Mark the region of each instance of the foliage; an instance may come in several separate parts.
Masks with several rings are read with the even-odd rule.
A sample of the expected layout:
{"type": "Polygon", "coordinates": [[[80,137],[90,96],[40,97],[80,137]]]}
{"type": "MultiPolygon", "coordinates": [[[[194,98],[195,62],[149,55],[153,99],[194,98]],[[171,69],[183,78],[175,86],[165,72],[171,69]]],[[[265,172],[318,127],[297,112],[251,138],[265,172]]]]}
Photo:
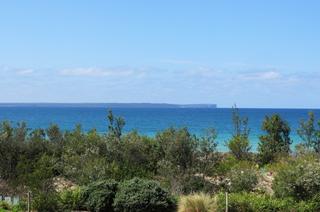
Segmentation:
{"type": "Polygon", "coordinates": [[[235,104],[232,108],[232,120],[234,129],[233,136],[239,136],[248,137],[249,135],[250,130],[248,127],[248,118],[246,117],[241,117],[239,111],[239,110],[235,104]]]}
{"type": "Polygon", "coordinates": [[[216,207],[216,203],[213,198],[209,195],[202,193],[197,193],[186,196],[184,196],[180,197],[178,204],[178,212],[211,212],[215,211],[216,207]]]}
{"type": "Polygon", "coordinates": [[[9,210],[11,209],[11,206],[8,202],[4,201],[0,201],[0,209],[9,210]]]}
{"type": "Polygon", "coordinates": [[[5,121],[5,122],[0,123],[0,156],[1,154],[0,161],[0,173],[1,179],[8,180],[16,178],[17,174],[15,169],[19,161],[19,157],[23,151],[23,145],[22,145],[25,141],[25,136],[27,133],[27,129],[25,123],[20,123],[15,129],[11,126],[10,122],[5,121]]]}
{"type": "Polygon", "coordinates": [[[114,199],[116,195],[118,184],[116,181],[112,180],[106,180],[104,181],[100,181],[92,183],[85,187],[82,194],[82,200],[87,206],[90,211],[100,212],[107,211],[113,211],[113,206],[114,199]]]}
{"type": "MultiPolygon", "coordinates": [[[[239,112],[235,107],[233,115],[234,132],[229,144],[230,153],[217,152],[217,132],[213,129],[209,129],[207,133],[202,136],[192,135],[187,128],[170,128],[160,132],[154,137],[144,136],[135,131],[124,134],[123,129],[125,123],[123,119],[115,116],[109,111],[107,133],[101,133],[94,129],[85,132],[79,124],[72,131],[61,131],[58,125],[52,124],[46,129],[29,129],[25,123],[19,123],[15,126],[8,122],[0,122],[0,176],[6,185],[24,190],[31,190],[33,198],[33,209],[48,211],[91,210],[91,211],[134,210],[138,208],[142,211],[151,210],[172,210],[176,204],[172,197],[164,188],[177,195],[203,192],[213,194],[219,191],[229,190],[233,192],[248,191],[253,191],[257,181],[257,173],[266,169],[274,173],[276,178],[273,187],[277,197],[285,198],[283,201],[276,198],[258,195],[253,201],[259,202],[267,208],[279,208],[288,201],[301,210],[320,208],[319,203],[320,168],[318,160],[319,156],[316,149],[320,133],[316,126],[314,117],[310,114],[307,122],[301,121],[299,133],[305,144],[297,154],[290,155],[290,129],[287,123],[278,115],[266,117],[261,128],[267,133],[260,137],[259,153],[249,152],[248,127],[248,119],[240,117],[239,112]],[[75,191],[67,190],[57,195],[53,178],[62,177],[80,186],[75,191]],[[261,163],[267,166],[259,167],[255,162],[256,155],[261,163]],[[148,180],[157,180],[159,184],[153,181],[148,180]],[[119,187],[117,182],[122,182],[119,187]]],[[[241,201],[241,207],[248,203],[249,211],[257,208],[263,210],[259,207],[243,200],[235,194],[231,194],[241,201]]],[[[243,194],[250,199],[252,194],[243,194]]]]}
{"type": "Polygon", "coordinates": [[[160,145],[160,151],[164,159],[170,163],[177,169],[182,172],[184,172],[193,165],[196,147],[196,141],[194,137],[190,134],[186,128],[179,129],[169,128],[169,129],[157,134],[156,136],[156,140],[160,145]]]}
{"type": "Polygon", "coordinates": [[[116,195],[114,202],[114,207],[115,211],[132,211],[143,212],[143,211],[147,212],[152,211],[156,212],[167,211],[174,211],[175,205],[174,201],[172,197],[168,192],[161,188],[157,182],[153,181],[145,180],[137,178],[133,178],[135,179],[124,181],[119,185],[119,189],[116,195]]]}
{"type": "Polygon", "coordinates": [[[64,133],[60,130],[59,126],[55,124],[51,124],[45,131],[46,135],[45,135],[50,143],[52,154],[58,159],[57,161],[61,167],[59,167],[59,174],[61,174],[63,169],[63,160],[62,156],[63,150],[65,143],[64,133]]]}
{"type": "Polygon", "coordinates": [[[239,110],[236,106],[236,105],[231,109],[233,109],[232,114],[232,118],[234,130],[232,138],[227,142],[227,145],[230,151],[236,158],[240,160],[247,159],[251,148],[249,141],[249,134],[250,130],[248,127],[248,119],[247,117],[243,117],[243,119],[240,115],[239,110]]]}
{"type": "Polygon", "coordinates": [[[233,192],[239,192],[246,191],[248,192],[253,191],[258,182],[258,178],[256,172],[253,168],[248,168],[238,167],[240,168],[233,169],[228,175],[228,176],[230,180],[230,191],[233,192]]]}
{"type": "MultiPolygon", "coordinates": [[[[319,194],[315,194],[312,199],[307,202],[310,204],[308,204],[311,210],[312,209],[314,211],[320,211],[320,194],[318,193],[319,194]]],[[[305,201],[301,201],[301,203],[305,203],[305,201]]],[[[311,211],[310,209],[309,211],[311,211]]]]}
{"type": "Polygon", "coordinates": [[[195,168],[199,163],[197,156],[199,153],[198,145],[198,141],[196,137],[191,135],[186,128],[178,129],[170,128],[166,130],[157,134],[155,139],[159,146],[158,151],[159,151],[158,164],[159,168],[158,169],[159,173],[169,181],[171,191],[176,194],[182,193],[183,189],[184,179],[189,176],[194,175],[197,170],[195,168]]]}
{"type": "Polygon", "coordinates": [[[217,165],[216,170],[217,175],[224,176],[230,171],[234,168],[233,167],[237,165],[240,161],[235,158],[232,154],[226,153],[227,154],[223,154],[221,160],[219,164],[217,165]]]}
{"type": "Polygon", "coordinates": [[[80,210],[85,208],[82,191],[80,187],[77,187],[77,188],[70,190],[72,189],[65,190],[63,191],[59,194],[61,206],[63,210],[63,211],[74,210],[80,210]]]}
{"type": "Polygon", "coordinates": [[[63,172],[66,177],[71,180],[81,185],[85,184],[108,177],[113,168],[106,160],[107,151],[106,150],[106,144],[102,137],[95,131],[97,130],[92,130],[87,133],[83,133],[80,124],[74,130],[65,134],[65,144],[63,150],[62,156],[63,166],[63,172]]]}
{"type": "Polygon", "coordinates": [[[309,148],[307,149],[311,149],[315,152],[319,154],[320,152],[320,121],[319,119],[318,125],[318,129],[316,128],[315,123],[315,117],[313,112],[311,112],[308,114],[309,116],[307,121],[301,120],[299,128],[297,131],[298,134],[302,140],[305,147],[309,148]]]}
{"type": "Polygon", "coordinates": [[[266,164],[275,161],[276,158],[280,156],[287,155],[290,151],[290,145],[292,142],[289,136],[290,134],[290,128],[287,122],[283,120],[278,114],[275,114],[270,117],[266,115],[265,119],[262,125],[262,129],[268,134],[260,136],[260,142],[258,147],[259,155],[259,159],[262,164],[266,164]]]}
{"type": "Polygon", "coordinates": [[[125,120],[121,117],[116,117],[114,116],[112,111],[110,110],[109,110],[107,118],[109,122],[108,129],[108,134],[111,136],[116,138],[120,140],[122,134],[122,130],[125,124],[125,120]]]}
{"type": "Polygon", "coordinates": [[[52,189],[52,179],[54,176],[54,159],[45,154],[38,159],[38,160],[33,163],[35,164],[30,164],[23,161],[19,162],[18,167],[20,175],[19,180],[25,184],[30,189],[35,192],[37,191],[41,191],[46,192],[52,189]]]}
{"type": "Polygon", "coordinates": [[[61,209],[59,197],[57,193],[53,191],[48,191],[50,192],[41,192],[33,193],[32,204],[32,208],[38,211],[54,212],[61,211],[61,209]]]}
{"type": "Polygon", "coordinates": [[[5,201],[0,201],[0,212],[22,212],[26,211],[27,208],[26,207],[25,202],[21,201],[20,200],[19,204],[12,205],[5,201]]]}
{"type": "MultiPolygon", "coordinates": [[[[266,195],[262,195],[251,193],[232,193],[228,195],[228,210],[231,212],[254,212],[258,211],[262,212],[279,211],[302,211],[300,212],[309,211],[317,211],[317,205],[313,202],[296,202],[292,199],[288,198],[283,198],[279,199],[271,196],[266,195]]],[[[218,202],[218,211],[225,211],[225,194],[219,194],[217,202],[218,202]]]]}
{"type": "Polygon", "coordinates": [[[203,192],[211,194],[217,191],[219,188],[218,186],[212,183],[205,179],[201,176],[187,176],[183,181],[182,192],[180,193],[188,194],[196,192],[203,192]]]}
{"type": "Polygon", "coordinates": [[[151,139],[145,136],[141,136],[136,132],[132,132],[122,137],[122,140],[116,151],[118,152],[116,160],[118,163],[119,171],[120,177],[119,175],[120,180],[125,179],[130,179],[134,177],[149,177],[157,173],[158,167],[158,160],[160,159],[159,146],[154,139],[151,139]]]}
{"type": "Polygon", "coordinates": [[[278,172],[275,178],[272,186],[276,196],[279,197],[291,197],[297,200],[309,200],[311,199],[320,192],[320,163],[318,162],[303,161],[303,162],[298,161],[294,163],[289,164],[278,172]]]}
{"type": "Polygon", "coordinates": [[[250,145],[249,140],[247,137],[240,135],[236,136],[233,136],[229,141],[227,145],[231,152],[236,158],[241,160],[250,158],[249,157],[249,152],[251,148],[250,145]]]}
{"type": "Polygon", "coordinates": [[[217,134],[215,129],[208,129],[205,135],[198,139],[197,143],[198,149],[196,153],[196,159],[197,171],[203,175],[206,176],[210,176],[215,174],[215,170],[218,165],[219,164],[221,159],[219,154],[217,152],[217,141],[216,143],[217,134]]]}
{"type": "Polygon", "coordinates": [[[220,161],[216,168],[216,173],[220,176],[225,176],[233,170],[236,169],[247,169],[256,168],[257,166],[257,165],[254,160],[239,160],[236,158],[235,158],[233,154],[225,153],[227,154],[224,154],[220,160],[220,161]]]}

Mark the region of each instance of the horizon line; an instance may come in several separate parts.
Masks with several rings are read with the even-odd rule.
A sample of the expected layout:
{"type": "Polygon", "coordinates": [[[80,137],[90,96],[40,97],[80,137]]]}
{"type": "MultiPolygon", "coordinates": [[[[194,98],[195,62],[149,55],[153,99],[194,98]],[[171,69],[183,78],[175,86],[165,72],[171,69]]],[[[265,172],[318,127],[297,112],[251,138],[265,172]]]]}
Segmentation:
{"type": "MultiPolygon", "coordinates": [[[[85,105],[94,104],[98,105],[101,104],[124,104],[122,105],[129,104],[140,104],[161,105],[173,105],[178,106],[189,105],[193,105],[206,106],[204,105],[211,106],[215,106],[216,109],[231,109],[233,106],[228,107],[224,106],[218,107],[218,104],[214,103],[167,103],[163,102],[159,103],[151,102],[0,102],[0,106],[3,105],[16,104],[14,105],[33,104],[40,104],[38,105],[45,104],[53,104],[51,105],[57,104],[55,105],[64,104],[74,105],[81,104],[85,105]]],[[[237,105],[238,108],[243,109],[302,109],[319,110],[320,108],[318,107],[262,107],[258,106],[254,107],[252,106],[240,107],[237,105]]]]}

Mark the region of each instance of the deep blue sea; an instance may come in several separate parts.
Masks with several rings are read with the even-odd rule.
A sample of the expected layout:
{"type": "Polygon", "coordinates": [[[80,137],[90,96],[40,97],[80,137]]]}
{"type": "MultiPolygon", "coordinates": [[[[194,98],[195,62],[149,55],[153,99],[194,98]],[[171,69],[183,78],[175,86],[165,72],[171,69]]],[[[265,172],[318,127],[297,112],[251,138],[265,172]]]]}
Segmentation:
{"type": "MultiPolygon", "coordinates": [[[[232,110],[220,108],[215,109],[175,108],[114,108],[113,111],[115,115],[123,117],[126,121],[125,130],[127,132],[134,129],[140,133],[146,135],[153,136],[158,132],[169,127],[187,127],[193,134],[201,135],[208,128],[214,127],[218,133],[219,150],[225,150],[225,141],[231,136],[232,130],[232,110]]],[[[72,130],[76,124],[81,124],[85,131],[95,128],[102,133],[106,132],[107,126],[107,109],[96,107],[47,107],[13,106],[11,107],[0,107],[0,120],[7,120],[16,123],[22,121],[27,122],[29,128],[46,128],[52,123],[58,124],[63,130],[72,130]]],[[[240,109],[240,114],[249,118],[250,138],[252,149],[255,150],[259,141],[258,137],[263,133],[261,130],[261,124],[265,116],[277,113],[281,115],[284,119],[288,121],[292,130],[291,137],[295,144],[301,142],[296,132],[300,119],[306,119],[309,111],[315,111],[316,118],[320,118],[320,110],[302,109],[240,109]]]]}

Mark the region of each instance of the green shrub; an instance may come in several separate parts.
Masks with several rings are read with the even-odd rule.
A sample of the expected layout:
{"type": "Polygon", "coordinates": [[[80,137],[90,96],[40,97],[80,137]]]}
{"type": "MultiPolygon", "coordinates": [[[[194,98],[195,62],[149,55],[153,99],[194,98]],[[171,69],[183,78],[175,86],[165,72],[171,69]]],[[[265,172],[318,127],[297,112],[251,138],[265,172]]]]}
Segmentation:
{"type": "Polygon", "coordinates": [[[231,171],[235,169],[248,169],[255,168],[257,165],[254,161],[253,155],[248,155],[248,156],[250,160],[239,160],[233,155],[229,153],[225,154],[224,154],[223,158],[216,168],[216,171],[218,175],[226,175],[231,171]]]}
{"type": "Polygon", "coordinates": [[[8,202],[4,201],[0,201],[0,209],[7,210],[11,210],[11,206],[8,202]]]}
{"type": "MultiPolygon", "coordinates": [[[[295,202],[293,199],[289,198],[278,199],[267,195],[260,195],[253,193],[230,193],[228,200],[228,208],[230,212],[254,212],[259,211],[259,212],[282,211],[317,211],[312,202],[295,202]]],[[[218,211],[225,211],[225,194],[219,194],[217,200],[218,207],[218,211]]]]}
{"type": "Polygon", "coordinates": [[[33,199],[32,206],[36,211],[40,211],[53,212],[61,211],[61,208],[59,202],[59,197],[57,193],[53,191],[48,191],[50,192],[40,192],[33,195],[33,199]]]}
{"type": "Polygon", "coordinates": [[[114,207],[115,211],[122,211],[127,212],[131,211],[142,212],[149,212],[173,211],[175,207],[175,204],[173,199],[169,193],[160,187],[158,182],[146,180],[135,178],[133,179],[122,182],[119,186],[119,189],[116,195],[114,202],[114,207]]]}
{"type": "Polygon", "coordinates": [[[22,212],[27,211],[27,204],[26,206],[25,202],[21,202],[17,205],[12,206],[12,212],[22,212]]]}
{"type": "Polygon", "coordinates": [[[308,205],[311,205],[313,210],[316,211],[320,211],[320,193],[319,193],[315,195],[314,196],[311,200],[310,200],[308,205]]]}
{"type": "Polygon", "coordinates": [[[231,183],[230,186],[230,191],[233,192],[252,191],[255,187],[257,185],[258,181],[257,175],[254,169],[250,168],[238,168],[233,170],[228,174],[231,183]]]}
{"type": "Polygon", "coordinates": [[[288,156],[290,152],[290,145],[292,144],[292,140],[290,138],[290,133],[291,129],[287,121],[283,120],[279,114],[275,114],[271,116],[266,116],[262,124],[261,130],[265,130],[266,134],[259,137],[260,141],[258,147],[258,157],[261,164],[264,165],[275,161],[279,157],[288,156]]]}
{"type": "Polygon", "coordinates": [[[77,188],[73,190],[66,190],[60,193],[60,199],[61,205],[64,211],[69,210],[80,210],[85,209],[82,192],[80,187],[77,188]]]}
{"type": "Polygon", "coordinates": [[[298,200],[309,200],[311,199],[320,192],[320,164],[317,162],[313,162],[307,161],[305,162],[299,162],[290,164],[279,171],[275,177],[272,187],[277,197],[292,197],[298,200]]]}
{"type": "Polygon", "coordinates": [[[247,136],[239,135],[235,136],[234,136],[228,141],[227,145],[231,153],[239,160],[248,159],[249,157],[249,152],[251,148],[249,140],[247,136]]]}
{"type": "Polygon", "coordinates": [[[196,192],[214,193],[215,192],[218,190],[218,187],[204,179],[200,176],[188,176],[183,182],[182,191],[184,194],[188,194],[196,192]]]}
{"type": "Polygon", "coordinates": [[[112,205],[114,201],[114,199],[116,195],[118,183],[116,181],[112,180],[107,180],[105,181],[100,181],[90,184],[83,190],[82,197],[81,199],[84,201],[90,211],[100,212],[107,211],[113,211],[113,209],[112,205]]]}
{"type": "Polygon", "coordinates": [[[202,193],[198,194],[194,194],[186,196],[182,196],[179,201],[178,206],[178,212],[211,212],[215,211],[216,207],[216,204],[214,199],[209,195],[202,193]]]}

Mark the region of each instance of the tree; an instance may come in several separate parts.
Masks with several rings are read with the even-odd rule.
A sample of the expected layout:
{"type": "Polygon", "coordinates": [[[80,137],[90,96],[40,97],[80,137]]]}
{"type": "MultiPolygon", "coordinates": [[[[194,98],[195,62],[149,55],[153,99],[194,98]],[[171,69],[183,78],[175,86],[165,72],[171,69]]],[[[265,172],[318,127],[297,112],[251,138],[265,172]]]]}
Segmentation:
{"type": "Polygon", "coordinates": [[[10,122],[5,121],[5,122],[0,123],[0,178],[6,180],[11,180],[15,178],[16,176],[16,167],[19,161],[19,158],[21,154],[24,147],[23,142],[21,144],[20,139],[15,139],[17,134],[18,130],[16,130],[11,126],[10,122]]]}
{"type": "Polygon", "coordinates": [[[149,176],[157,172],[157,169],[159,157],[158,145],[156,141],[152,138],[147,138],[149,137],[139,135],[137,132],[133,131],[133,132],[127,134],[122,138],[121,147],[121,153],[122,151],[121,158],[122,160],[120,166],[123,173],[126,177],[144,177],[149,176]]]}
{"type": "Polygon", "coordinates": [[[47,142],[45,130],[41,129],[36,129],[32,131],[31,132],[28,137],[28,141],[26,147],[27,147],[26,151],[24,155],[25,157],[32,161],[37,160],[44,154],[46,153],[50,156],[52,152],[52,148],[49,147],[50,142],[47,142]]]}
{"type": "Polygon", "coordinates": [[[69,132],[65,133],[65,144],[63,150],[63,171],[64,175],[73,181],[79,184],[85,184],[96,180],[103,179],[110,177],[109,173],[113,170],[107,162],[106,153],[106,144],[101,135],[100,136],[94,128],[88,132],[83,132],[79,124],[74,130],[69,132]]]}
{"type": "Polygon", "coordinates": [[[52,157],[45,154],[43,154],[41,158],[37,161],[32,162],[34,166],[31,172],[25,172],[25,174],[21,176],[25,181],[24,185],[26,185],[32,192],[33,197],[32,202],[32,207],[38,211],[44,211],[53,212],[59,210],[57,193],[56,193],[53,182],[55,161],[52,157]]]}
{"type": "Polygon", "coordinates": [[[186,128],[178,129],[170,128],[162,132],[157,134],[155,139],[159,142],[163,158],[183,173],[187,171],[192,165],[194,161],[195,152],[197,145],[195,137],[192,136],[186,128]]]}
{"type": "Polygon", "coordinates": [[[195,136],[192,136],[186,128],[178,129],[170,128],[166,130],[157,134],[156,137],[156,141],[159,145],[159,157],[158,168],[159,174],[165,178],[168,182],[170,186],[172,192],[177,193],[181,193],[185,184],[186,179],[195,174],[195,169],[197,162],[196,158],[197,148],[197,140],[195,136]]]}
{"type": "Polygon", "coordinates": [[[260,163],[264,164],[272,162],[279,156],[284,155],[288,155],[290,152],[290,146],[292,142],[289,136],[290,134],[290,128],[288,123],[281,118],[279,114],[275,114],[271,116],[266,116],[263,122],[262,126],[262,130],[266,131],[267,134],[260,136],[260,142],[258,147],[260,163]]]}
{"type": "Polygon", "coordinates": [[[18,126],[13,129],[13,137],[14,137],[13,139],[17,142],[21,144],[25,142],[28,134],[29,128],[27,128],[27,126],[25,122],[21,122],[16,125],[18,126]]]}
{"type": "Polygon", "coordinates": [[[216,141],[217,134],[215,129],[209,129],[206,134],[205,136],[201,137],[198,141],[197,162],[198,171],[203,175],[203,179],[206,176],[212,175],[214,168],[218,163],[220,159],[219,155],[218,155],[216,147],[218,145],[216,141]]]}
{"type": "Polygon", "coordinates": [[[33,130],[30,134],[30,140],[34,142],[38,142],[40,143],[46,141],[46,134],[44,129],[37,129],[33,130]]]}
{"type": "Polygon", "coordinates": [[[246,159],[248,158],[249,152],[251,148],[249,141],[249,134],[250,130],[248,127],[248,118],[246,117],[241,117],[239,113],[239,109],[238,109],[235,104],[232,109],[233,109],[232,114],[232,118],[234,129],[232,138],[228,141],[227,145],[232,154],[239,160],[246,159]]]}
{"type": "Polygon", "coordinates": [[[232,108],[232,119],[234,128],[233,135],[234,136],[239,136],[248,137],[250,132],[250,130],[248,127],[248,117],[241,117],[239,111],[239,110],[235,104],[232,108]]]}
{"type": "Polygon", "coordinates": [[[121,117],[115,117],[112,112],[113,111],[109,110],[108,115],[107,117],[109,122],[108,129],[108,135],[112,136],[120,140],[122,134],[122,130],[125,124],[125,120],[121,117]]]}
{"type": "Polygon", "coordinates": [[[50,146],[52,146],[54,154],[58,157],[61,157],[62,155],[64,143],[64,137],[63,133],[60,129],[58,125],[54,124],[51,124],[46,130],[46,135],[49,142],[50,140],[50,146]]]}
{"type": "Polygon", "coordinates": [[[63,134],[60,129],[58,125],[54,124],[53,125],[52,123],[46,131],[47,136],[49,140],[50,141],[56,143],[62,143],[63,141],[63,134]]]}
{"type": "MultiPolygon", "coordinates": [[[[309,116],[307,121],[301,120],[299,128],[297,131],[298,135],[299,135],[303,142],[303,144],[306,148],[314,150],[315,152],[319,154],[320,152],[320,129],[317,129],[316,130],[315,121],[315,117],[313,112],[311,112],[307,115],[309,116]]],[[[320,120],[318,123],[319,128],[320,128],[320,120]]]]}
{"type": "Polygon", "coordinates": [[[55,160],[51,157],[45,154],[43,154],[37,161],[33,161],[33,166],[31,172],[25,172],[25,181],[26,185],[34,191],[38,191],[40,190],[44,192],[46,192],[50,189],[52,189],[52,179],[54,176],[54,172],[55,160]]]}

